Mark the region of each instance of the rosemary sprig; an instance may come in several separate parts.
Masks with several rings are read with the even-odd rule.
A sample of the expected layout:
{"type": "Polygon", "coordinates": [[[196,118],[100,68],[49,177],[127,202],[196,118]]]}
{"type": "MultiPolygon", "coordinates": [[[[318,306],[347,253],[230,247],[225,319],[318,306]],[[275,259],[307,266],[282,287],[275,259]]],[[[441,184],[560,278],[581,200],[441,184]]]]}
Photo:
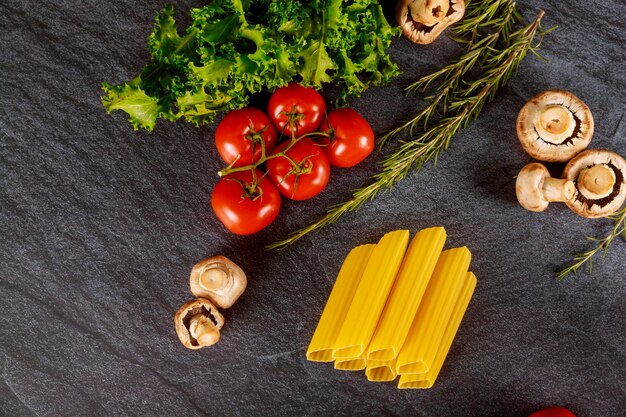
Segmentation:
{"type": "Polygon", "coordinates": [[[533,45],[534,36],[539,32],[541,37],[540,22],[545,12],[541,11],[530,25],[511,34],[511,43],[501,50],[492,47],[484,52],[489,55],[484,59],[488,67],[476,80],[465,82],[465,87],[454,93],[448,107],[448,112],[425,129],[423,133],[402,144],[397,150],[383,159],[381,172],[373,176],[373,182],[367,186],[354,191],[352,198],[342,203],[330,207],[324,216],[307,226],[291,233],[287,239],[270,244],[266,249],[277,249],[286,247],[310,232],[317,230],[337,221],[343,214],[357,209],[367,201],[377,196],[379,192],[389,190],[392,185],[401,180],[413,169],[420,170],[424,164],[432,159],[436,159],[440,152],[446,149],[455,134],[477,118],[483,106],[494,97],[497,90],[506,83],[517,68],[529,50],[534,50],[539,44],[533,45]]]}
{"type": "Polygon", "coordinates": [[[515,0],[489,0],[485,1],[476,1],[466,2],[466,12],[463,20],[454,26],[451,38],[461,44],[465,44],[468,51],[479,36],[482,29],[491,26],[501,27],[505,42],[508,42],[508,35],[512,29],[514,23],[521,23],[522,18],[515,6],[515,0]],[[513,13],[514,20],[510,20],[509,12],[513,13]]]}
{"type": "Polygon", "coordinates": [[[618,235],[623,234],[623,239],[626,240],[626,206],[613,215],[607,218],[614,221],[614,226],[611,232],[604,238],[599,238],[587,237],[587,239],[599,243],[594,248],[586,252],[575,255],[574,259],[572,264],[557,273],[557,278],[562,279],[571,273],[576,274],[579,268],[586,264],[589,273],[592,273],[593,258],[598,252],[602,251],[602,257],[605,256],[609,246],[618,235]]]}
{"type": "Polygon", "coordinates": [[[441,80],[432,95],[425,98],[431,103],[415,116],[399,126],[391,130],[377,140],[380,148],[390,139],[409,127],[410,135],[414,136],[414,130],[421,124],[426,127],[431,117],[447,113],[449,104],[464,78],[478,63],[482,67],[499,40],[503,40],[505,44],[509,44],[511,32],[514,22],[522,22],[513,0],[490,0],[470,4],[462,22],[453,29],[453,38],[458,42],[466,45],[467,52],[450,64],[433,73],[422,78],[406,87],[407,94],[425,90],[436,81],[441,80]],[[478,36],[483,36],[478,41],[473,43],[478,36]],[[483,32],[489,30],[493,32],[483,32]]]}

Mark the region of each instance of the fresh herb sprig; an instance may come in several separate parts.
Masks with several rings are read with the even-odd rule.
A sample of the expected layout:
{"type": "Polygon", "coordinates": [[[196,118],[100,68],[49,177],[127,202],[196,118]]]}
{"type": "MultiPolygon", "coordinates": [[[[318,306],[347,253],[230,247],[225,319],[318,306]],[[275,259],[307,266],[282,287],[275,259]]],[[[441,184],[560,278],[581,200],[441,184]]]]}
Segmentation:
{"type": "Polygon", "coordinates": [[[508,42],[508,37],[512,30],[515,23],[522,23],[522,18],[515,5],[515,1],[509,0],[488,0],[484,1],[476,1],[466,2],[467,9],[463,20],[453,27],[451,38],[461,44],[466,45],[466,49],[470,49],[473,44],[480,38],[481,31],[488,27],[495,27],[499,29],[503,36],[505,42],[508,42]],[[514,19],[510,18],[512,14],[514,19]]]}
{"type": "MultiPolygon", "coordinates": [[[[286,247],[307,234],[333,223],[346,213],[358,209],[367,201],[376,197],[379,192],[389,190],[392,185],[406,177],[412,169],[419,171],[426,162],[437,158],[440,153],[447,148],[453,136],[478,117],[483,106],[493,99],[499,88],[505,85],[518,67],[528,51],[535,51],[541,42],[533,43],[537,34],[541,37],[547,32],[541,32],[540,23],[545,12],[541,11],[535,20],[529,25],[510,34],[510,42],[499,48],[493,46],[482,51],[484,55],[479,58],[484,64],[482,74],[473,80],[465,78],[457,84],[444,113],[426,127],[421,134],[412,137],[383,160],[381,172],[373,176],[373,182],[367,186],[354,191],[351,199],[330,207],[324,216],[311,224],[290,234],[288,238],[267,246],[268,249],[277,249],[286,247]]],[[[455,66],[456,62],[449,65],[455,66]]]]}
{"type": "Polygon", "coordinates": [[[447,113],[449,103],[454,100],[454,96],[466,75],[478,64],[482,66],[500,39],[506,44],[510,44],[510,36],[514,23],[521,23],[521,17],[515,6],[515,2],[510,0],[490,0],[475,7],[468,7],[468,12],[464,19],[454,28],[452,38],[461,44],[465,44],[467,52],[454,62],[426,76],[407,86],[405,90],[409,93],[424,91],[432,84],[440,80],[433,93],[425,99],[431,103],[416,115],[399,126],[391,130],[377,140],[380,148],[394,136],[409,128],[411,137],[415,130],[421,126],[426,127],[431,117],[447,113]],[[489,31],[486,35],[483,31],[489,31]]]}
{"type": "Polygon", "coordinates": [[[614,226],[610,233],[603,238],[588,237],[587,239],[591,241],[598,242],[596,246],[590,250],[576,255],[575,256],[572,264],[557,273],[557,278],[563,279],[571,273],[576,274],[578,270],[586,264],[588,272],[592,273],[593,259],[597,253],[602,252],[602,257],[605,256],[609,246],[613,241],[616,238],[621,235],[626,242],[626,206],[616,213],[608,218],[614,222],[614,226]]]}

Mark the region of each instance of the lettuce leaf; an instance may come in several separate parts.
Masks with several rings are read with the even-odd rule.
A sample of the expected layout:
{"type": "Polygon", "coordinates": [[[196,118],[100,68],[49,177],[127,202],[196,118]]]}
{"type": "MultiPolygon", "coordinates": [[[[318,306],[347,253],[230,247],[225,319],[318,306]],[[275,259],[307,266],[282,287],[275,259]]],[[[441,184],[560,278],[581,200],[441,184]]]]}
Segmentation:
{"type": "Polygon", "coordinates": [[[399,29],[390,27],[384,17],[379,3],[374,0],[215,0],[202,7],[191,10],[191,23],[182,35],[177,29],[172,6],[166,6],[157,16],[154,28],[147,41],[152,60],[134,80],[114,86],[104,82],[102,102],[107,111],[120,110],[129,113],[129,120],[135,129],[153,130],[158,119],[173,121],[181,118],[198,125],[212,122],[217,113],[247,105],[250,95],[263,90],[271,91],[293,80],[320,89],[326,83],[334,83],[340,86],[339,100],[359,95],[371,85],[381,85],[400,72],[385,51],[394,36],[399,35],[399,29]]]}
{"type": "Polygon", "coordinates": [[[135,130],[142,128],[151,131],[154,129],[157,118],[163,118],[172,121],[178,119],[172,112],[171,103],[166,96],[160,101],[158,98],[147,95],[141,88],[141,79],[137,78],[129,82],[117,86],[113,86],[105,82],[103,84],[103,89],[106,95],[102,97],[102,102],[108,113],[114,110],[122,110],[128,113],[130,117],[129,120],[135,130]]]}

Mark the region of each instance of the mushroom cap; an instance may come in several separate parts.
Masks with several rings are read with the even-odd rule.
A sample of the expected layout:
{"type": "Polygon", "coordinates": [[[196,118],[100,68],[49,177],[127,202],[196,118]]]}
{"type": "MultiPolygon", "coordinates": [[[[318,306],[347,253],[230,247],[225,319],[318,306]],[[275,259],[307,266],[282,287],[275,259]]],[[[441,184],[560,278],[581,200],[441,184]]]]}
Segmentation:
{"type": "Polygon", "coordinates": [[[174,320],[176,331],[180,341],[186,347],[190,349],[199,349],[205,346],[197,341],[190,333],[189,327],[191,319],[195,316],[202,315],[211,320],[218,332],[224,326],[224,318],[217,308],[212,304],[210,300],[202,298],[187,302],[179,309],[175,315],[174,320]]]}
{"type": "Polygon", "coordinates": [[[201,297],[208,298],[221,308],[227,308],[231,307],[244,291],[247,285],[247,279],[245,273],[239,266],[224,256],[215,256],[204,259],[196,264],[192,269],[190,276],[190,291],[197,297],[201,297]]]}
{"type": "Polygon", "coordinates": [[[532,163],[525,166],[519,173],[516,180],[516,192],[517,198],[521,206],[528,210],[538,212],[542,212],[548,207],[549,203],[544,197],[542,190],[542,186],[544,179],[550,177],[549,172],[545,166],[539,163],[532,163]]]}
{"type": "Polygon", "coordinates": [[[419,21],[415,20],[416,16],[412,16],[410,5],[416,0],[398,0],[396,7],[396,21],[401,28],[404,36],[413,42],[419,44],[430,44],[449,26],[462,18],[465,12],[465,5],[464,0],[449,0],[450,5],[445,17],[440,21],[434,25],[430,26],[419,21]]]}
{"type": "Polygon", "coordinates": [[[517,134],[521,144],[527,153],[536,159],[551,162],[564,162],[570,159],[587,147],[592,138],[594,130],[594,121],[590,110],[584,102],[570,92],[562,90],[547,90],[536,95],[527,102],[520,111],[517,120],[517,134]]]}
{"type": "Polygon", "coordinates": [[[567,164],[561,177],[573,180],[576,186],[576,190],[574,198],[567,202],[568,207],[577,214],[587,218],[596,218],[605,217],[615,212],[620,209],[626,199],[626,161],[619,155],[608,150],[597,149],[599,150],[588,150],[580,153],[567,164]],[[597,198],[589,198],[581,189],[579,182],[581,173],[588,169],[598,165],[604,165],[611,171],[614,178],[611,191],[605,197],[597,198]]]}

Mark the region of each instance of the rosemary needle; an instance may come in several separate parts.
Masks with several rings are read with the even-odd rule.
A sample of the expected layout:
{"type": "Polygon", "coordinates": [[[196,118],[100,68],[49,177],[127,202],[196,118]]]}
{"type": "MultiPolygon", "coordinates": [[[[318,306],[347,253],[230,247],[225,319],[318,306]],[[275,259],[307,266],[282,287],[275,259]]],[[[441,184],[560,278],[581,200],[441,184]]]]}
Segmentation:
{"type": "Polygon", "coordinates": [[[571,273],[576,274],[579,268],[586,264],[590,274],[592,270],[593,258],[600,250],[605,255],[609,246],[615,238],[622,234],[624,239],[626,240],[626,206],[613,215],[608,217],[609,219],[614,221],[614,226],[611,232],[605,237],[600,239],[590,237],[586,238],[599,243],[591,250],[575,255],[575,256],[572,264],[557,273],[557,278],[562,279],[571,273]]]}
{"type": "Polygon", "coordinates": [[[324,216],[307,226],[291,233],[288,238],[268,245],[266,249],[279,249],[288,246],[307,234],[333,223],[346,213],[357,209],[369,200],[377,196],[379,192],[389,190],[392,185],[401,180],[413,169],[418,171],[427,162],[437,158],[440,152],[446,149],[454,135],[478,117],[484,104],[492,100],[499,88],[506,84],[529,50],[534,52],[540,43],[533,45],[533,41],[537,33],[543,34],[540,29],[540,22],[544,14],[541,10],[535,20],[528,26],[518,30],[510,35],[510,43],[500,49],[493,47],[486,49],[482,58],[486,68],[477,79],[463,81],[451,95],[446,113],[426,127],[420,135],[412,137],[401,145],[398,149],[383,159],[381,171],[372,177],[373,181],[366,187],[354,190],[352,198],[344,202],[330,207],[324,216]]]}

